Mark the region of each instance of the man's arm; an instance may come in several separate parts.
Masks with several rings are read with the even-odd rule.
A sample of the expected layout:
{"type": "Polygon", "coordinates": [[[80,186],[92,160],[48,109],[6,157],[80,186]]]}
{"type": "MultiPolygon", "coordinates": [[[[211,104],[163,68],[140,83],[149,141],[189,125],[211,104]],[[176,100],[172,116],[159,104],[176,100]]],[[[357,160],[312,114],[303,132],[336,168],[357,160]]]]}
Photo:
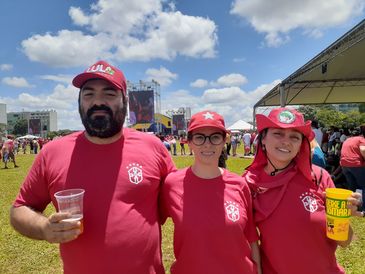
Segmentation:
{"type": "Polygon", "coordinates": [[[76,239],[81,232],[80,230],[81,224],[79,221],[65,222],[61,221],[70,217],[70,213],[56,213],[52,215],[48,218],[41,214],[26,206],[21,206],[19,207],[12,207],[10,211],[10,222],[13,227],[17,231],[21,234],[30,238],[40,240],[45,240],[51,243],[65,243],[76,239]]]}
{"type": "Polygon", "coordinates": [[[360,152],[363,158],[365,159],[365,146],[364,145],[360,145],[360,152]]]}

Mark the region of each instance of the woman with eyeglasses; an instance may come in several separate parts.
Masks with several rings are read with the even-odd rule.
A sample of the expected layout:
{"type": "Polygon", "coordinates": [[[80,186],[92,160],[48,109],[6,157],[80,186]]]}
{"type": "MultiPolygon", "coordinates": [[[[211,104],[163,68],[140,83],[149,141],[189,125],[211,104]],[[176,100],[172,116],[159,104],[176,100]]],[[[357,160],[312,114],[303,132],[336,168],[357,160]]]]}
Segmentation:
{"type": "Polygon", "coordinates": [[[203,273],[216,274],[222,274],[261,273],[257,241],[258,237],[253,221],[250,190],[242,177],[218,166],[218,160],[226,141],[226,133],[225,124],[222,116],[215,112],[209,111],[203,111],[192,116],[188,129],[188,145],[194,153],[194,161],[192,166],[177,171],[168,175],[162,188],[161,197],[161,214],[163,223],[170,216],[174,223],[174,247],[175,261],[171,267],[171,274],[199,274],[203,273]]]}

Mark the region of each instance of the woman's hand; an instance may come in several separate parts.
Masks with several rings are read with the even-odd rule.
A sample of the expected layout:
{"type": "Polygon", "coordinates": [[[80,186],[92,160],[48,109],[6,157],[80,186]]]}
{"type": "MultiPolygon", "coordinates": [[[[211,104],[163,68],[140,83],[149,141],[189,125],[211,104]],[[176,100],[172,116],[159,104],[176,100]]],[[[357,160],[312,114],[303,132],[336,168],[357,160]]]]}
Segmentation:
{"type": "Polygon", "coordinates": [[[359,193],[354,192],[348,199],[347,208],[351,210],[351,215],[357,217],[364,217],[364,211],[359,211],[358,208],[362,206],[362,195],[359,193]]]}

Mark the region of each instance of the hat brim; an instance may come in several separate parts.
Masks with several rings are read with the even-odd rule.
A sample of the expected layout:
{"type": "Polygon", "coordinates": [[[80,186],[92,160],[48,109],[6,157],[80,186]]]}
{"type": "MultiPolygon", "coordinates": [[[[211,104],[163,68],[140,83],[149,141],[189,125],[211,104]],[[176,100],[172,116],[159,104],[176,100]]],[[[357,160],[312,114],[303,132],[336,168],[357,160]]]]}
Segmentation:
{"type": "Polygon", "coordinates": [[[306,121],[304,126],[295,126],[292,124],[276,123],[266,116],[262,114],[257,114],[256,116],[256,120],[257,128],[259,132],[267,128],[277,128],[288,129],[292,129],[296,130],[300,132],[310,141],[314,139],[314,133],[312,130],[311,125],[311,121],[306,121]]]}
{"type": "Polygon", "coordinates": [[[226,133],[228,132],[225,127],[213,126],[215,125],[209,124],[201,124],[197,125],[191,128],[188,128],[188,133],[189,133],[195,130],[203,128],[212,128],[222,131],[226,133]]]}
{"type": "Polygon", "coordinates": [[[83,86],[86,81],[93,79],[102,79],[108,82],[114,86],[114,87],[123,91],[124,94],[125,92],[125,91],[122,85],[101,74],[85,72],[78,75],[73,79],[72,83],[75,87],[80,88],[83,86]]]}

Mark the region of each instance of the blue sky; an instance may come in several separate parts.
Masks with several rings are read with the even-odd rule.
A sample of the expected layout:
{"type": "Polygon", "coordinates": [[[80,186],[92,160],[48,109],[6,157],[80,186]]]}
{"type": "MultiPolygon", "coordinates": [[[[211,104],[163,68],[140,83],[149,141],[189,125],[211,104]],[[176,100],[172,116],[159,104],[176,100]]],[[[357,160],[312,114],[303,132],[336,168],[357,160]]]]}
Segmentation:
{"type": "Polygon", "coordinates": [[[252,106],[276,84],[299,68],[362,20],[365,14],[365,0],[329,0],[325,1],[311,0],[239,0],[213,1],[209,0],[179,1],[151,0],[47,1],[35,0],[31,1],[3,0],[0,4],[0,28],[2,36],[0,51],[0,102],[7,104],[7,111],[56,109],[58,116],[58,129],[82,129],[77,109],[77,89],[71,85],[72,78],[97,60],[103,59],[122,69],[130,82],[155,79],[161,84],[161,112],[182,107],[191,107],[193,113],[206,109],[211,109],[224,115],[228,127],[239,119],[252,121],[252,106]]]}

